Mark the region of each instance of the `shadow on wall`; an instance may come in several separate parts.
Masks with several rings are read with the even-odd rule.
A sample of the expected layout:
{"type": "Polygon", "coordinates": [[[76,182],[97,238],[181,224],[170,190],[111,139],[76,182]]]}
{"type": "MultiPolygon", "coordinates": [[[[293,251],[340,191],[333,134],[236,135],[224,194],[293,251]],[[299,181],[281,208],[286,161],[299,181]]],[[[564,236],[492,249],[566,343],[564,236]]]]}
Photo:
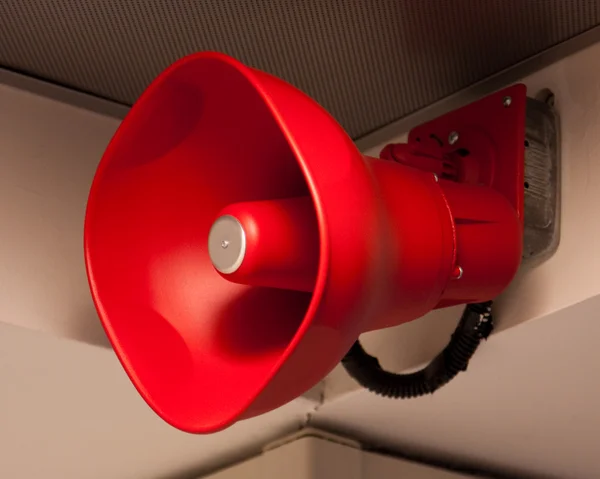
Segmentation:
{"type": "MultiPolygon", "coordinates": [[[[447,345],[459,321],[463,311],[463,305],[433,311],[426,315],[413,321],[397,326],[363,334],[360,338],[362,344],[367,352],[377,357],[383,369],[397,373],[405,373],[419,369],[430,363],[447,345]]],[[[326,384],[326,400],[330,400],[338,396],[357,389],[358,385],[355,381],[351,379],[342,366],[338,365],[328,376],[326,384]]]]}
{"type": "Polygon", "coordinates": [[[94,345],[110,348],[110,343],[105,333],[95,308],[90,299],[89,304],[77,309],[74,313],[73,318],[68,321],[71,329],[67,333],[68,337],[94,345]]]}
{"type": "Polygon", "coordinates": [[[454,307],[436,310],[414,321],[394,327],[361,335],[361,341],[367,351],[376,352],[382,366],[391,371],[400,373],[413,368],[418,368],[428,363],[444,349],[456,327],[463,311],[463,306],[454,307]],[[397,370],[400,364],[402,369],[397,370]]]}

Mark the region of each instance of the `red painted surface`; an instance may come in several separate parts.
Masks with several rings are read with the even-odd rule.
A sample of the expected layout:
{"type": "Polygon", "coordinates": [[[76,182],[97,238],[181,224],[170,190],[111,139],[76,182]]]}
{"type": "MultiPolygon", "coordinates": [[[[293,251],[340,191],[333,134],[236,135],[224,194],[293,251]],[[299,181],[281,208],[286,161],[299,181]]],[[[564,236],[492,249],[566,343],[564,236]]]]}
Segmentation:
{"type": "MultiPolygon", "coordinates": [[[[473,125],[476,147],[466,160],[455,151],[427,143],[421,151],[412,132],[408,147],[397,149],[406,161],[388,161],[363,157],[339,125],[319,105],[289,84],[218,53],[201,53],[184,58],[162,73],[146,90],[118,130],[101,161],[90,192],[85,227],[85,257],[92,294],[102,322],[118,356],[141,395],[160,416],[176,427],[198,433],[212,432],[284,404],[310,388],[333,369],[361,332],[413,320],[436,306],[469,300],[489,300],[506,286],[519,265],[521,244],[522,184],[525,91],[520,85],[511,90],[513,114],[522,120],[499,118],[493,124],[510,137],[510,148],[498,148],[497,139],[478,123],[473,125]],[[256,234],[249,238],[249,255],[234,276],[223,277],[212,267],[206,242],[212,222],[222,213],[231,212],[256,234]],[[439,156],[451,166],[439,169],[440,183],[418,158],[439,156]],[[452,279],[458,265],[464,267],[463,279],[452,279]],[[514,166],[498,166],[498,158],[514,166]]],[[[454,122],[432,125],[445,135],[454,122]]]]}

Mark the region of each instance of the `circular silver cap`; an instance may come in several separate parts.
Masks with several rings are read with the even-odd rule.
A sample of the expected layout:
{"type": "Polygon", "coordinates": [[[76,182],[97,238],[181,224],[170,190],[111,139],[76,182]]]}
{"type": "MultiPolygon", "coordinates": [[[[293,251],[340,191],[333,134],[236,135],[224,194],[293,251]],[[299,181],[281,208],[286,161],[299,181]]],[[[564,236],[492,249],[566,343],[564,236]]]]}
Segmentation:
{"type": "Polygon", "coordinates": [[[226,274],[230,274],[236,271],[242,265],[246,250],[246,237],[245,232],[240,222],[234,217],[230,215],[225,215],[218,218],[213,224],[209,233],[208,244],[208,249],[210,258],[215,268],[220,272],[226,274]]]}

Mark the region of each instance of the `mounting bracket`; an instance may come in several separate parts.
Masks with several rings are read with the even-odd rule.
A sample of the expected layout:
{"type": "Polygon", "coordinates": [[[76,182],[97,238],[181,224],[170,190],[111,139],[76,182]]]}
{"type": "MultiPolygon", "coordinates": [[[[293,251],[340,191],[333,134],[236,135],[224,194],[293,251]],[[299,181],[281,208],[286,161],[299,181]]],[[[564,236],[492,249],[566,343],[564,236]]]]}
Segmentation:
{"type": "Polygon", "coordinates": [[[437,177],[458,182],[492,187],[508,199],[523,222],[524,233],[523,258],[527,259],[548,257],[557,249],[559,238],[559,204],[560,194],[558,116],[549,102],[527,98],[525,86],[518,84],[504,89],[459,109],[448,113],[411,130],[406,144],[389,144],[382,150],[380,157],[434,173],[437,177]]]}

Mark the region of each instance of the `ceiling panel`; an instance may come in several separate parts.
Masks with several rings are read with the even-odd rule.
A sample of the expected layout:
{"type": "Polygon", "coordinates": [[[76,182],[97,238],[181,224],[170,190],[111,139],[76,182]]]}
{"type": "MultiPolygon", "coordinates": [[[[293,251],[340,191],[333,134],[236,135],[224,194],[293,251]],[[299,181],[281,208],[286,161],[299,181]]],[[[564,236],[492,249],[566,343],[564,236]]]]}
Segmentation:
{"type": "Polygon", "coordinates": [[[596,0],[467,1],[413,0],[290,0],[284,1],[240,0],[129,0],[0,0],[0,65],[122,103],[131,104],[154,77],[170,63],[188,53],[206,49],[223,51],[247,63],[288,80],[315,98],[336,117],[353,137],[357,138],[405,116],[473,83],[600,24],[600,3],[596,0]]]}

